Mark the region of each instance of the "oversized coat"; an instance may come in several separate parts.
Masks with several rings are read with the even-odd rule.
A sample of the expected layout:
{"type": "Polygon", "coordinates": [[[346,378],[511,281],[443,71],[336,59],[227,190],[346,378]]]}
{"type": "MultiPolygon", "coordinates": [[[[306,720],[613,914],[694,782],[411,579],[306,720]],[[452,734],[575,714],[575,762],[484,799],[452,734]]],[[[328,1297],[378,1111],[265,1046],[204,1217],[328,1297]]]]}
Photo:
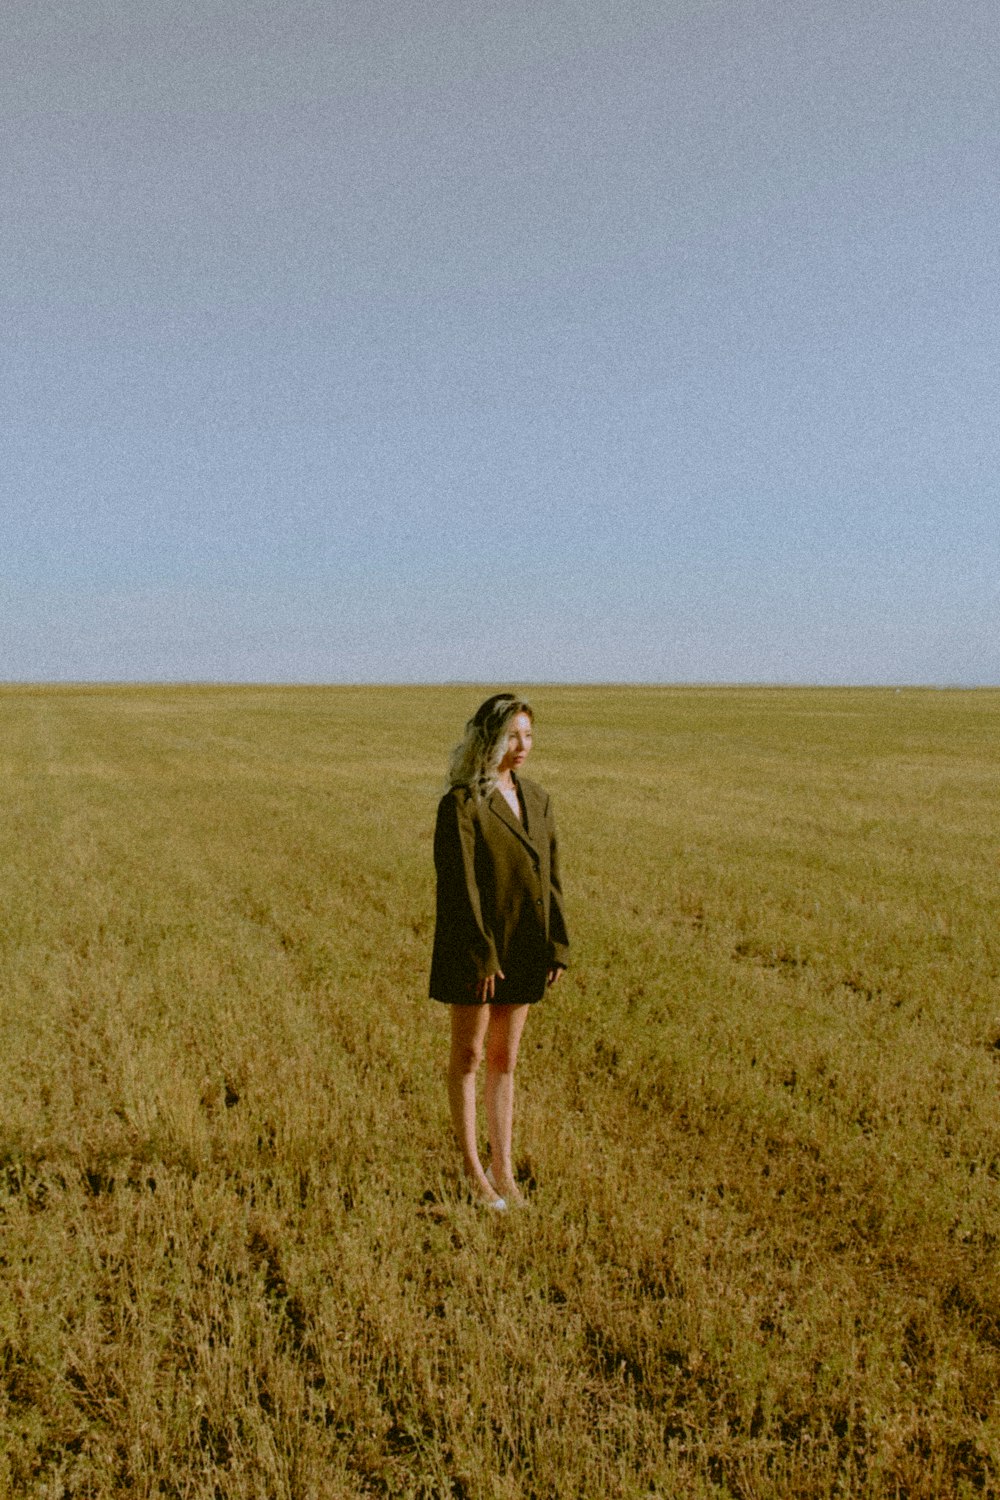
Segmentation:
{"type": "Polygon", "coordinates": [[[476,1003],[475,984],[500,970],[506,977],[497,981],[492,1003],[534,1003],[543,997],[550,968],[567,964],[569,950],[558,867],[555,827],[548,795],[540,785],[524,778],[516,778],[525,815],[522,825],[498,790],[478,801],[467,787],[453,787],[439,803],[434,840],[434,857],[437,876],[436,923],[431,966],[430,996],[445,1003],[476,1003]]]}

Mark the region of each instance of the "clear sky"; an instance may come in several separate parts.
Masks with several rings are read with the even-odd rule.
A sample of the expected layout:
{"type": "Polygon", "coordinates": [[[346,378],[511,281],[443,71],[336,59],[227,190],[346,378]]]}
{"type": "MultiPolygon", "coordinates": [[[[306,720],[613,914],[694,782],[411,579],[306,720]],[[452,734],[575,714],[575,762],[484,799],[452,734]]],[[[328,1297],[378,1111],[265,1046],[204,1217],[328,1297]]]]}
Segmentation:
{"type": "Polygon", "coordinates": [[[8,0],[0,56],[3,335],[0,341],[0,679],[533,682],[540,680],[1000,683],[1000,11],[991,0],[114,0],[8,0]]]}

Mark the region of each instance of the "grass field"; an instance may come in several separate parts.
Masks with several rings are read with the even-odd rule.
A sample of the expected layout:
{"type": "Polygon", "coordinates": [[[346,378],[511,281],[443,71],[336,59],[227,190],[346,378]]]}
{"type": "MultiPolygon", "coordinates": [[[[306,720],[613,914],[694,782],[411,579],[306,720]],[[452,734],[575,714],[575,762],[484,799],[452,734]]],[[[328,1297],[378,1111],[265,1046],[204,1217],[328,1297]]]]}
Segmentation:
{"type": "Polygon", "coordinates": [[[53,1497],[581,1497],[944,1497],[1000,1494],[1000,937],[997,924],[999,692],[537,688],[534,774],[555,796],[575,962],[564,983],[530,1018],[520,1064],[515,1158],[533,1199],[528,1212],[494,1217],[463,1201],[445,1115],[446,1010],[425,1000],[433,895],[430,836],[447,753],[483,689],[105,688],[1,690],[0,1022],[0,1493],[53,1497]]]}

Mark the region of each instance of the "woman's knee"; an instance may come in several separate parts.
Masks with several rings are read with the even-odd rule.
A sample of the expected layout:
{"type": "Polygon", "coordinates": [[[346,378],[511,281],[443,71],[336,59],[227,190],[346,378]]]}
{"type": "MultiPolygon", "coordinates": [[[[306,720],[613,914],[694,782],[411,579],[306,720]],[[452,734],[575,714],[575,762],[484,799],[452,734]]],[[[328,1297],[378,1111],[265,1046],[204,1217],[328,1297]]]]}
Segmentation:
{"type": "Polygon", "coordinates": [[[487,1068],[490,1073],[510,1074],[514,1072],[528,1009],[527,1006],[515,1007],[503,1006],[495,1009],[486,1038],[486,1050],[487,1068]]]}
{"type": "Polygon", "coordinates": [[[477,1072],[481,1063],[483,1051],[482,1044],[464,1041],[454,1041],[451,1048],[449,1071],[455,1076],[466,1076],[477,1072]]]}
{"type": "Polygon", "coordinates": [[[487,1046],[487,1069],[490,1073],[513,1074],[516,1064],[517,1048],[506,1041],[499,1041],[487,1046]]]}

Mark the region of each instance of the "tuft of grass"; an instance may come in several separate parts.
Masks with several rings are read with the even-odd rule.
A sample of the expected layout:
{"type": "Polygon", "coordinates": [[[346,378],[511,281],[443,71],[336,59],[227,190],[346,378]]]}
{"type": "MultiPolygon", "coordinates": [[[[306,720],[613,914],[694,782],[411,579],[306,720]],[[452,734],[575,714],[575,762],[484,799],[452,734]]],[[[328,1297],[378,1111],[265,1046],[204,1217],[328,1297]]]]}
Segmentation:
{"type": "Polygon", "coordinates": [[[425,998],[433,903],[431,832],[443,766],[476,689],[5,688],[0,734],[5,815],[0,826],[0,1254],[0,1493],[46,1496],[478,1497],[972,1497],[1000,1489],[1000,1123],[995,874],[1000,846],[996,692],[540,688],[534,772],[556,797],[576,962],[564,982],[530,1018],[519,1068],[518,1168],[532,1195],[528,1213],[486,1218],[460,1192],[443,1088],[448,1015],[425,998]]]}

